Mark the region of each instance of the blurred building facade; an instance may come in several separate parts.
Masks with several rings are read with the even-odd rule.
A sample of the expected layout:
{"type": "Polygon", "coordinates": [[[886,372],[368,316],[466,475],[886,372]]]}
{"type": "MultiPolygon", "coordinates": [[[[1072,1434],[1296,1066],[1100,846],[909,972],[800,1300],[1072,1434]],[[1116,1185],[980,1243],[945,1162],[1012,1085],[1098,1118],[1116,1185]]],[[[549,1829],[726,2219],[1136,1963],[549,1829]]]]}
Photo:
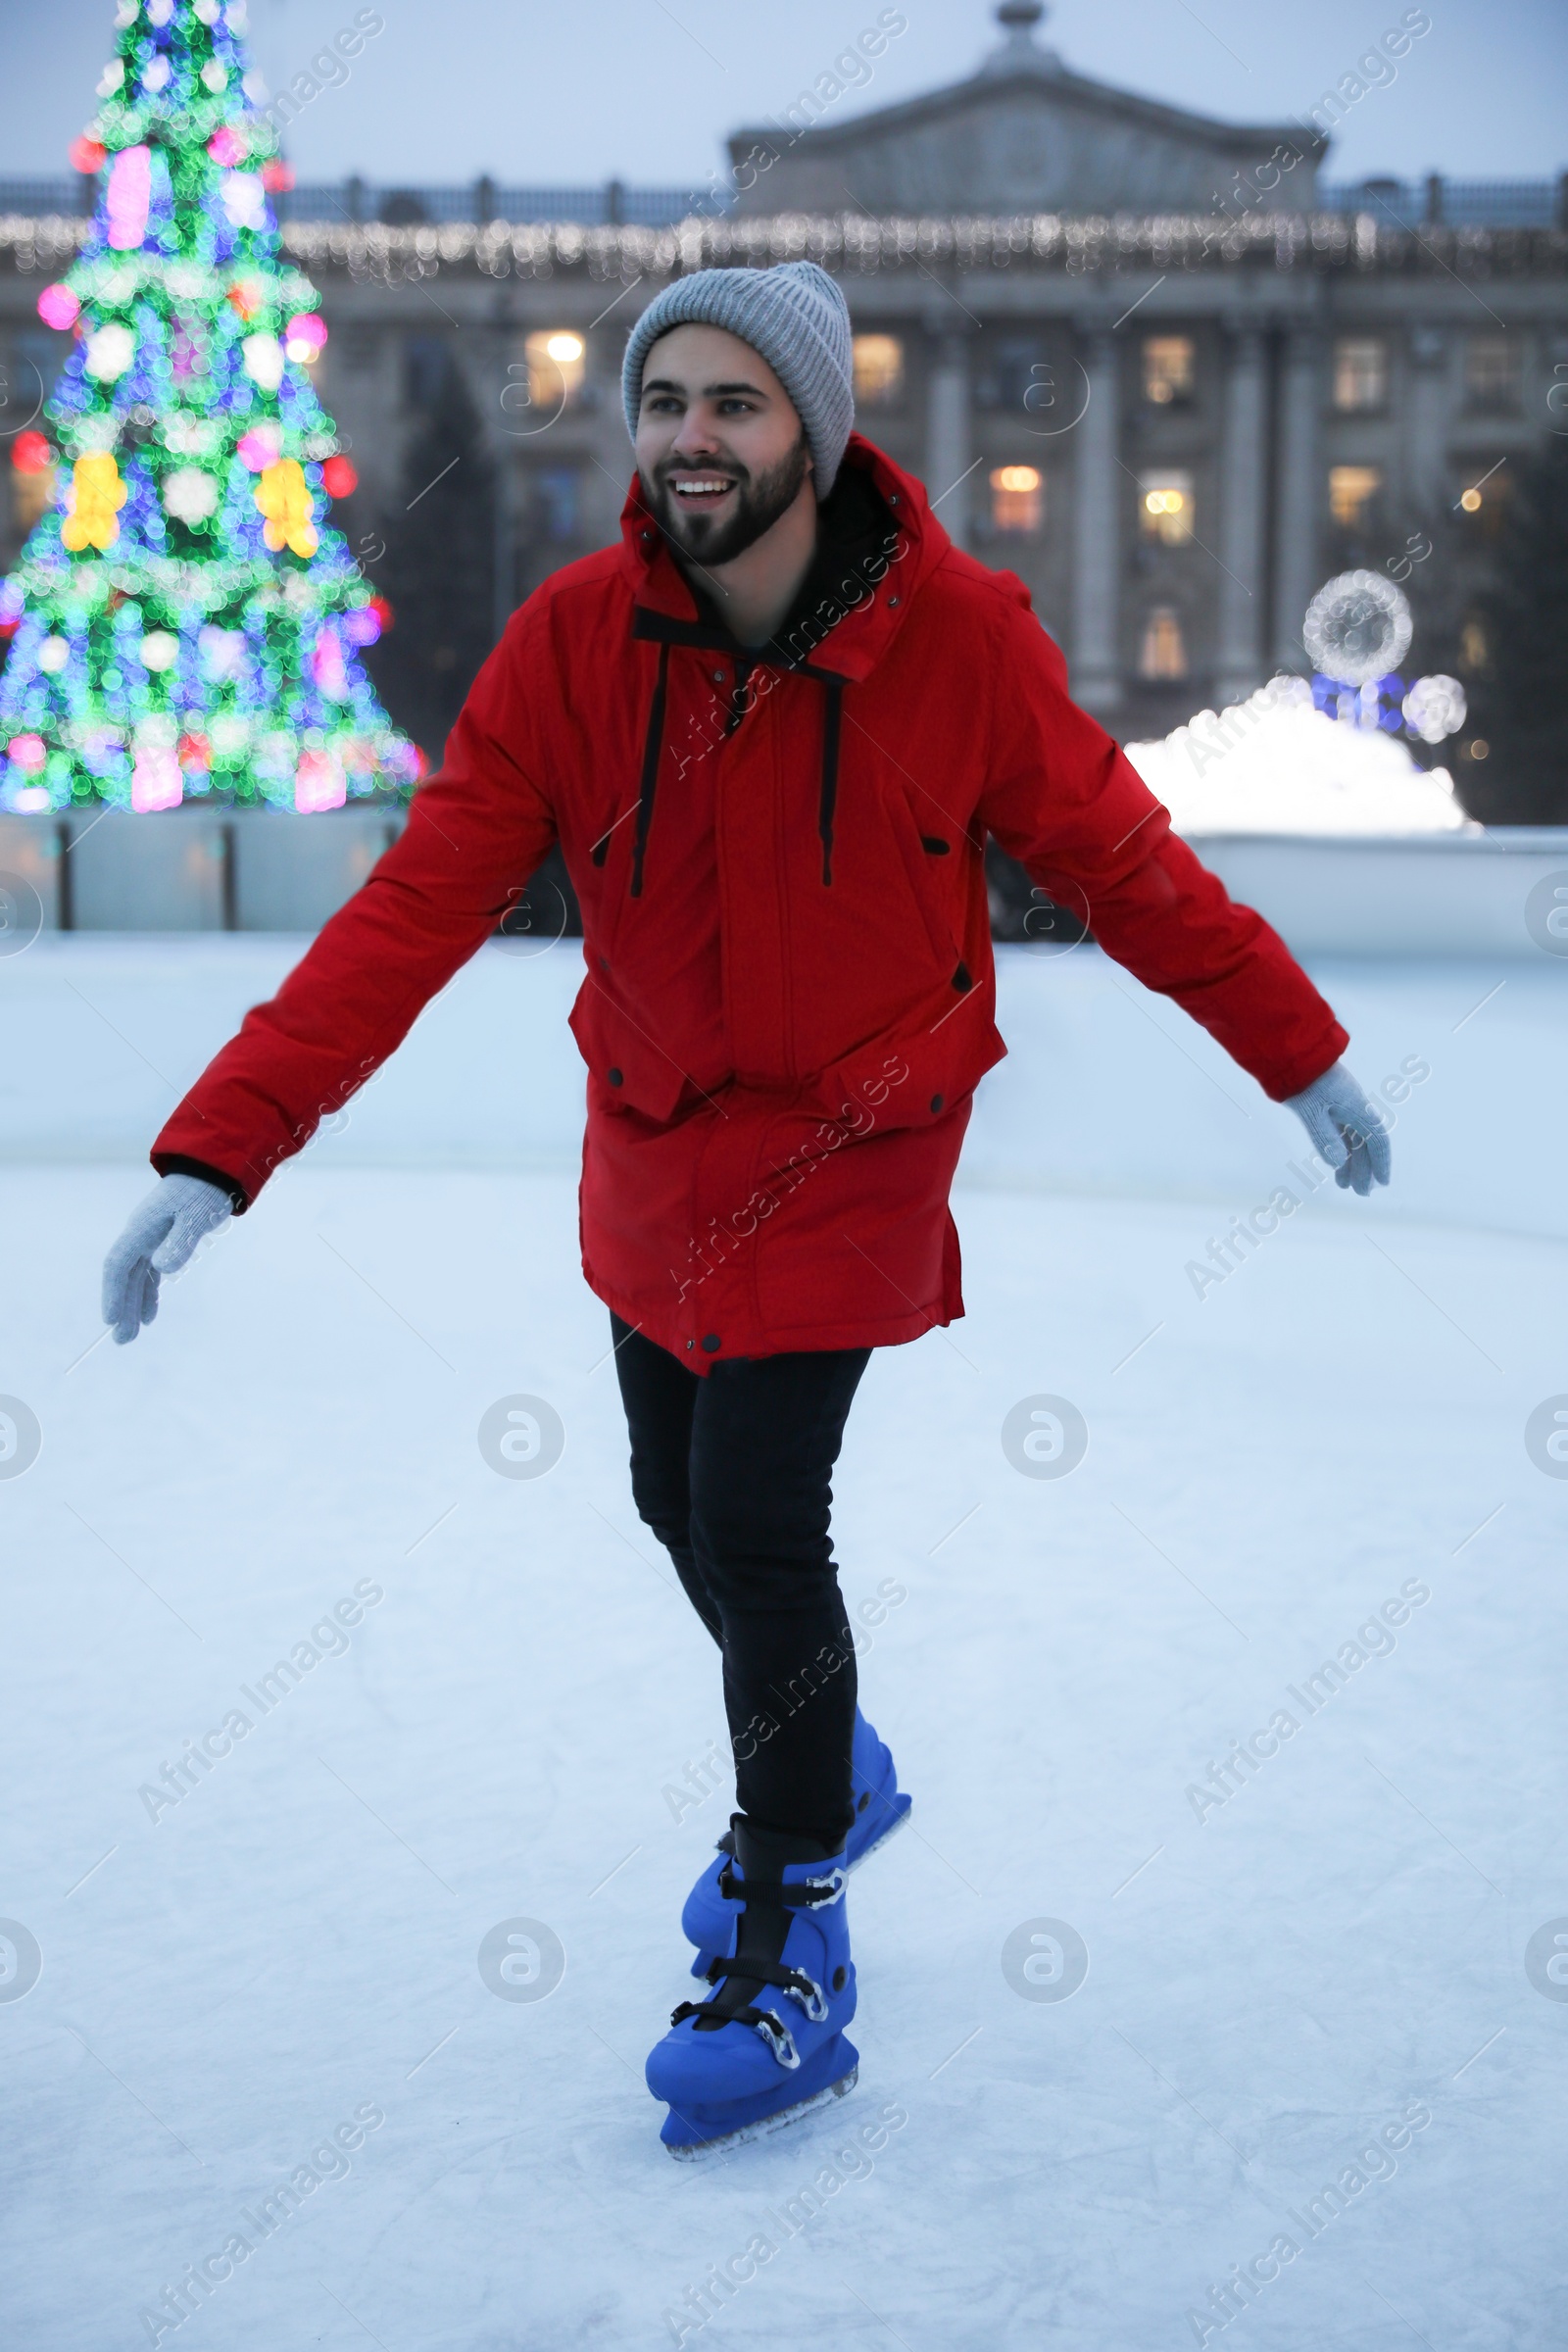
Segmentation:
{"type": "MultiPolygon", "coordinates": [[[[1164,732],[1201,705],[1238,699],[1278,668],[1309,670],[1299,632],[1309,596],[1331,574],[1360,564],[1402,579],[1418,610],[1418,666],[1485,666],[1486,637],[1469,610],[1519,459],[1568,428],[1568,224],[1562,183],[1333,185],[1325,176],[1335,92],[1285,124],[1223,124],[1075,75],[1043,40],[1038,0],[1006,0],[998,43],[971,77],[918,100],[847,118],[808,91],[772,122],[736,131],[730,172],[707,191],[444,189],[298,189],[285,205],[285,242],[319,286],[331,334],[317,380],[350,446],[362,487],[335,514],[377,582],[417,506],[437,534],[453,485],[413,479],[430,458],[430,418],[455,363],[489,448],[486,499],[451,509],[462,588],[444,601],[462,649],[388,640],[383,684],[396,713],[396,666],[426,660],[461,696],[472,649],[544,575],[612,537],[631,469],[617,384],[624,335],[642,306],[674,271],[808,255],[839,275],[853,309],[859,426],[926,481],[950,532],[983,561],[1018,571],[1071,660],[1075,693],[1122,737],[1164,732]]],[[[0,420],[15,427],[67,348],[35,318],[36,290],[65,264],[77,231],[68,187],[55,203],[0,180],[0,420]]],[[[12,474],[0,510],[0,569],[14,556],[42,492],[38,481],[12,474]]]]}

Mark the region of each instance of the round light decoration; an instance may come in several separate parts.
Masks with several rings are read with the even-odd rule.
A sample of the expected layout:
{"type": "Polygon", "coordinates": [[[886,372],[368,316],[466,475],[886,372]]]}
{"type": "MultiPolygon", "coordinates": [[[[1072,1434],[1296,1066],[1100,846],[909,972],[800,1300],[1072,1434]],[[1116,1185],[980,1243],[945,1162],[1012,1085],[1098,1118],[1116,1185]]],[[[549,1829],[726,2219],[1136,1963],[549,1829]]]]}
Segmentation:
{"type": "Polygon", "coordinates": [[[37,299],[37,311],[46,325],[58,331],[68,330],[74,325],[80,310],[80,303],[74,292],[67,284],[56,282],[44,288],[37,299]]]}
{"type": "Polygon", "coordinates": [[[86,373],[100,381],[116,381],[131,366],[135,353],[135,337],[131,328],[120,322],[112,321],[94,329],[87,337],[84,363],[86,373]]]}
{"type": "Polygon", "coordinates": [[[200,468],[187,466],[175,469],[166,479],[163,492],[165,509],[172,516],[189,525],[196,525],[210,518],[216,511],[220,501],[220,487],[216,477],[200,468]]]}
{"type": "Polygon", "coordinates": [[[268,420],[247,430],[238,440],[235,450],[241,462],[250,471],[260,473],[280,459],[282,448],[281,427],[273,421],[268,420]]]}
{"type": "Polygon", "coordinates": [[[1401,703],[1402,714],[1411,730],[1424,742],[1434,745],[1458,732],[1464,724],[1467,716],[1467,701],[1461,682],[1444,673],[1434,673],[1416,679],[1401,703]]]}
{"type": "Polygon", "coordinates": [[[150,672],[161,673],[172,668],[178,657],[179,641],[173,633],[166,630],[155,630],[145,634],[140,641],[140,653],[143,663],[150,672]]]}
{"type": "Polygon", "coordinates": [[[1358,569],[1336,576],[1321,588],[1308,606],[1303,626],[1303,645],[1316,669],[1345,685],[1363,686],[1394,669],[1408,649],[1414,631],[1409,603],[1399,588],[1381,574],[1358,569]]]}
{"type": "Polygon", "coordinates": [[[273,335],[257,333],[245,338],[241,346],[242,359],[245,371],[264,392],[275,392],[281,380],[284,363],[284,349],[273,335]]]}
{"type": "Polygon", "coordinates": [[[224,173],[220,189],[220,198],[230,224],[237,229],[246,228],[261,230],[266,227],[266,208],[263,181],[259,172],[234,170],[224,173]]]}
{"type": "Polygon", "coordinates": [[[321,318],[313,312],[292,317],[287,322],[285,347],[287,359],[302,364],[314,364],[327,340],[327,329],[321,318]]]}

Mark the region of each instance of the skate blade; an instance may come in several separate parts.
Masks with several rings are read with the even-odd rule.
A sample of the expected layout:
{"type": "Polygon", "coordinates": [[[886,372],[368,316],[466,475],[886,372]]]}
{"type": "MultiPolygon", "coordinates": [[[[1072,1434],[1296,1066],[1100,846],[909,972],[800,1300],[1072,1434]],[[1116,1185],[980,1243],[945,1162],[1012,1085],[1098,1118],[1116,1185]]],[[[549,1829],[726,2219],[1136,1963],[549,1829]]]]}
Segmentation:
{"type": "Polygon", "coordinates": [[[839,2081],[771,2115],[740,2127],[716,2138],[685,2143],[663,2142],[672,2158],[688,2163],[702,2163],[727,2154],[732,2150],[791,2127],[812,2113],[847,2095],[857,2085],[858,2062],[839,2081]]]}

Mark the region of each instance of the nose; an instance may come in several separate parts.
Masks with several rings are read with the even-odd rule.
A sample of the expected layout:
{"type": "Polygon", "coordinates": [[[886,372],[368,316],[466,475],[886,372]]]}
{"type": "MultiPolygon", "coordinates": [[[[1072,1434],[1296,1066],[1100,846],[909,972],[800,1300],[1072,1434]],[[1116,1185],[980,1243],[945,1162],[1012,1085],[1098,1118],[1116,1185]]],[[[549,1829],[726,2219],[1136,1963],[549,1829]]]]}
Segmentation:
{"type": "Polygon", "coordinates": [[[713,422],[700,405],[688,410],[671,446],[671,456],[693,463],[717,457],[719,451],[719,442],[713,422]]]}

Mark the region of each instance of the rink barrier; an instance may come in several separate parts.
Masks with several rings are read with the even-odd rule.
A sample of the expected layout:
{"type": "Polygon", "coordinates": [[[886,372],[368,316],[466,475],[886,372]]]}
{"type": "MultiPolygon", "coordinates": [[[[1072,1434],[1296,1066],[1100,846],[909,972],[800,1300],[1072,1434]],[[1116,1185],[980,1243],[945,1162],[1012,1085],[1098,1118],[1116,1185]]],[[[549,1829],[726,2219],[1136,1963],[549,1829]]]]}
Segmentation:
{"type": "MultiPolygon", "coordinates": [[[[278,811],[185,808],[153,815],[110,809],[48,815],[0,814],[0,927],[103,932],[314,932],[355,892],[407,818],[397,808],[350,808],[301,817],[278,811]]],[[[1348,837],[1225,834],[1193,837],[1192,846],[1237,900],[1259,909],[1297,954],[1387,956],[1568,956],[1568,828],[1520,828],[1465,834],[1348,837]]]]}
{"type": "Polygon", "coordinates": [[[1544,955],[1568,956],[1568,827],[1514,827],[1461,834],[1349,837],[1222,834],[1191,837],[1193,851],[1219,876],[1234,899],[1258,909],[1299,956],[1342,955],[1384,957],[1500,956],[1538,960],[1544,955]]]}
{"type": "Polygon", "coordinates": [[[51,930],[117,933],[316,932],[360,886],[407,819],[400,808],[338,809],[302,818],[278,811],[183,808],[154,815],[120,810],[74,810],[59,815],[0,815],[0,875],[17,879],[0,885],[13,900],[21,883],[25,904],[4,920],[51,930]]]}

